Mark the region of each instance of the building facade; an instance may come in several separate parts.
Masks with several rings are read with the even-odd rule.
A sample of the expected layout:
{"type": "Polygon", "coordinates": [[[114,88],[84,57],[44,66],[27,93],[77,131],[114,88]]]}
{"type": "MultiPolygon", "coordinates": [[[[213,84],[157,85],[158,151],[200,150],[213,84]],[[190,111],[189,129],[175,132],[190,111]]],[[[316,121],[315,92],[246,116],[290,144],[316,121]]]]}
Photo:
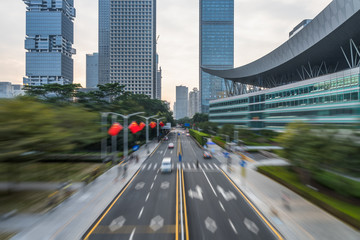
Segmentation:
{"type": "Polygon", "coordinates": [[[144,94],[152,98],[156,98],[156,74],[157,76],[156,62],[156,0],[137,0],[127,1],[123,0],[119,1],[99,0],[99,83],[119,83],[125,86],[125,90],[137,94],[144,94]],[[107,77],[107,71],[109,71],[109,75],[107,77]]]}
{"type": "Polygon", "coordinates": [[[13,84],[10,82],[0,82],[0,98],[12,98],[20,95],[24,95],[26,91],[22,90],[23,85],[19,84],[13,84]]]}
{"type": "Polygon", "coordinates": [[[77,52],[71,47],[74,42],[74,30],[73,21],[76,14],[73,0],[23,0],[27,6],[26,19],[26,38],[25,42],[26,56],[26,76],[23,80],[24,85],[39,85],[56,83],[61,84],[69,84],[73,82],[73,62],[72,55],[77,52]]]}
{"type": "Polygon", "coordinates": [[[193,88],[193,92],[192,90],[189,94],[189,105],[188,109],[189,113],[188,114],[189,118],[191,118],[197,113],[201,112],[200,105],[200,94],[197,88],[193,88]]]}
{"type": "Polygon", "coordinates": [[[358,67],[306,80],[265,90],[217,100],[211,101],[209,118],[211,122],[215,122],[221,124],[232,124],[242,127],[246,127],[254,129],[284,130],[285,126],[291,122],[300,121],[307,122],[313,124],[335,124],[342,127],[349,125],[360,124],[360,86],[359,82],[360,68],[358,67]]]}
{"type": "Polygon", "coordinates": [[[188,116],[188,88],[184,86],[176,86],[176,119],[181,119],[188,116]]]}
{"type": "Polygon", "coordinates": [[[98,78],[99,76],[98,72],[99,68],[99,57],[98,53],[94,53],[92,54],[86,54],[86,88],[96,88],[99,83],[98,78]]]}
{"type": "MultiPolygon", "coordinates": [[[[200,67],[204,67],[218,70],[234,68],[234,0],[200,0],[200,67]]],[[[201,100],[201,108],[202,112],[207,113],[209,110],[209,101],[218,98],[225,90],[225,84],[224,79],[209,74],[205,72],[200,68],[199,73],[199,81],[201,100]]]]}
{"type": "Polygon", "coordinates": [[[156,81],[156,94],[155,98],[161,100],[161,96],[163,95],[161,95],[162,83],[162,71],[161,67],[157,70],[156,81]]]}
{"type": "Polygon", "coordinates": [[[227,85],[227,98],[210,101],[209,119],[222,125],[228,123],[253,129],[268,129],[281,131],[291,122],[300,121],[312,124],[329,124],[336,125],[340,128],[359,128],[360,118],[359,83],[360,67],[360,32],[357,26],[360,19],[360,6],[358,1],[352,0],[334,0],[311,21],[307,20],[296,26],[292,35],[287,41],[266,55],[250,63],[233,69],[221,70],[203,68],[202,71],[230,80],[231,84],[227,85]],[[332,19],[331,23],[328,19],[332,19]]]}

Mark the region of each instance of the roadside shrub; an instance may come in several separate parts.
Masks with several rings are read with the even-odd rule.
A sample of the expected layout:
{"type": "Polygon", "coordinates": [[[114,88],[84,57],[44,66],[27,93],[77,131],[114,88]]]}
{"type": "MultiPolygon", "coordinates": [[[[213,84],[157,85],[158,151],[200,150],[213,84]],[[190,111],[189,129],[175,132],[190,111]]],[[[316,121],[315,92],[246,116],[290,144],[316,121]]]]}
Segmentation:
{"type": "Polygon", "coordinates": [[[210,136],[210,135],[191,129],[190,128],[189,132],[191,136],[195,138],[200,145],[203,146],[206,144],[207,140],[210,136]]]}
{"type": "Polygon", "coordinates": [[[318,183],[331,189],[342,195],[346,196],[350,196],[358,198],[360,198],[360,182],[341,176],[337,174],[326,171],[319,171],[314,174],[313,177],[318,183]]]}

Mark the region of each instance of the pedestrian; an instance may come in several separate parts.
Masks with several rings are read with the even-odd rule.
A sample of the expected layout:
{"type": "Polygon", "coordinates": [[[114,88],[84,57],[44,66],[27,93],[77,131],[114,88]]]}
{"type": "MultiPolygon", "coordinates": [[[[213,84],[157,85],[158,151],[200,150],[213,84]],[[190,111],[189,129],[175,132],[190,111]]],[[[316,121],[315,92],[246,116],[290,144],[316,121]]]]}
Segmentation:
{"type": "Polygon", "coordinates": [[[199,162],[200,161],[196,160],[196,164],[197,170],[199,167],[199,162]]]}
{"type": "Polygon", "coordinates": [[[124,179],[126,176],[127,168],[127,164],[124,164],[123,169],[123,171],[124,169],[123,174],[124,179]]]}

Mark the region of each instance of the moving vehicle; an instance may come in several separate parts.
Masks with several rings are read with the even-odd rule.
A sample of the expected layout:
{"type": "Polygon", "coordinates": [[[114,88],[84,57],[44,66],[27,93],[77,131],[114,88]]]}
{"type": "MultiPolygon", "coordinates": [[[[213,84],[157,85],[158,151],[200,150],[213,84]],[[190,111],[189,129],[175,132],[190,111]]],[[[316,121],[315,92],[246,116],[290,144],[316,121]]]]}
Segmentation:
{"type": "Polygon", "coordinates": [[[162,161],[160,169],[162,173],[168,172],[172,172],[172,169],[171,158],[167,158],[169,157],[165,158],[162,161]]]}
{"type": "Polygon", "coordinates": [[[174,144],[173,143],[169,143],[168,146],[169,149],[173,149],[174,148],[174,144]]]}
{"type": "Polygon", "coordinates": [[[204,159],[211,159],[212,157],[211,153],[207,151],[204,151],[203,156],[204,159]]]}
{"type": "Polygon", "coordinates": [[[186,133],[186,136],[190,136],[190,134],[188,133],[186,133]]]}
{"type": "Polygon", "coordinates": [[[168,137],[166,135],[164,138],[164,141],[167,141],[168,139],[168,137]]]}

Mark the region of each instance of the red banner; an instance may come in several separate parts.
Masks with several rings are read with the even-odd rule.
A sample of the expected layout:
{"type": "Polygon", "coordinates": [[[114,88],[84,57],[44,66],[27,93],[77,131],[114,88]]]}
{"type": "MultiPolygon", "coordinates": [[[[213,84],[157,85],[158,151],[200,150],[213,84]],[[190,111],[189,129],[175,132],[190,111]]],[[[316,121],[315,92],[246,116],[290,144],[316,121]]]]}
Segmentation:
{"type": "Polygon", "coordinates": [[[122,125],[118,123],[114,123],[110,128],[108,131],[108,134],[112,136],[116,136],[123,128],[123,126],[122,125]]]}

